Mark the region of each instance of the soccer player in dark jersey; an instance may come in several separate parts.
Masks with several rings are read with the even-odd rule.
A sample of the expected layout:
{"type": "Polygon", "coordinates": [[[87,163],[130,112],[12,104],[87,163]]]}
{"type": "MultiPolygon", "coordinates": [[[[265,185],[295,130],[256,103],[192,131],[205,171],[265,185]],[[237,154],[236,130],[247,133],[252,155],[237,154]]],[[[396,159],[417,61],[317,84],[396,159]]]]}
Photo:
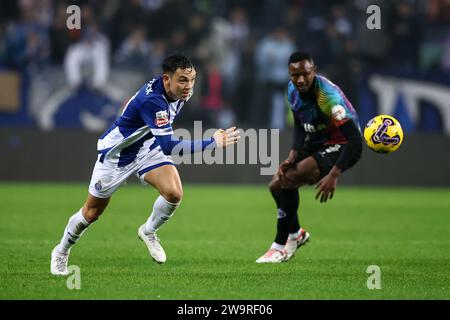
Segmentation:
{"type": "Polygon", "coordinates": [[[298,189],[305,185],[316,184],[317,193],[315,198],[323,202],[332,199],[337,184],[338,178],[344,171],[349,169],[360,159],[362,150],[362,138],[357,115],[352,105],[338,87],[326,78],[316,73],[317,68],[311,55],[303,52],[295,52],[290,57],[288,65],[290,80],[288,86],[287,97],[292,109],[295,124],[293,144],[287,159],[281,163],[269,186],[278,209],[277,231],[275,239],[269,250],[255,262],[260,263],[277,263],[286,261],[293,257],[297,249],[308,241],[310,234],[300,227],[297,211],[299,206],[299,196],[298,189]]]}
{"type": "Polygon", "coordinates": [[[97,145],[98,158],[94,167],[86,201],[81,209],[70,218],[59,243],[52,251],[50,268],[53,275],[68,275],[67,265],[71,248],[80,238],[84,232],[105,210],[114,192],[124,184],[127,179],[134,175],[145,185],[151,185],[157,189],[160,194],[154,203],[152,212],[148,220],[139,227],[138,236],[146,245],[153,260],[163,264],[166,260],[166,255],[156,234],[157,230],[170,219],[180,204],[183,192],[180,178],[171,157],[172,152],[192,153],[214,148],[224,148],[237,142],[239,138],[238,131],[235,127],[217,130],[211,139],[203,140],[179,140],[173,137],[172,124],[179,114],[182,108],[192,95],[195,82],[196,71],[189,58],[181,54],[176,54],[166,58],[162,63],[163,74],[143,85],[128,102],[121,115],[114,123],[99,139],[97,145]]]}

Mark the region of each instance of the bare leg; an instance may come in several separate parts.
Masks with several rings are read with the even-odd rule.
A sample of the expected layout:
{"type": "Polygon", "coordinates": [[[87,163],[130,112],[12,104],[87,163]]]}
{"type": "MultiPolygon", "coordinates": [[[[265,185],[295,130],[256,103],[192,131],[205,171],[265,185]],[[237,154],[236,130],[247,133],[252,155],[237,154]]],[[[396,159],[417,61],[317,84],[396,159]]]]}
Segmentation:
{"type": "Polygon", "coordinates": [[[165,165],[148,172],[144,175],[144,180],[155,187],[159,191],[160,195],[156,200],[153,206],[153,210],[146,223],[141,226],[138,230],[138,236],[146,245],[152,258],[159,263],[165,263],[166,259],[166,255],[156,234],[157,230],[170,219],[177,208],[182,198],[182,188],[179,176],[175,166],[171,165],[165,165]]]}
{"type": "Polygon", "coordinates": [[[171,217],[181,201],[183,194],[183,192],[180,178],[174,165],[165,165],[150,171],[145,174],[144,179],[146,182],[152,185],[159,191],[160,195],[155,202],[152,213],[145,226],[144,231],[147,234],[154,233],[171,217]]]}

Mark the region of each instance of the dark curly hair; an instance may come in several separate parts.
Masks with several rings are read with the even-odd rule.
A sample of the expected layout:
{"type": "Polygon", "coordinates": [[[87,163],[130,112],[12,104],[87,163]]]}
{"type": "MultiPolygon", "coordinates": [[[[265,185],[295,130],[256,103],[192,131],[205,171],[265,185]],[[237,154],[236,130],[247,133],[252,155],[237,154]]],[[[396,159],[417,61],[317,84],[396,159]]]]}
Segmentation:
{"type": "Polygon", "coordinates": [[[289,59],[289,64],[292,63],[298,62],[304,60],[306,60],[314,64],[313,56],[308,53],[304,52],[295,52],[293,53],[292,53],[289,59]]]}
{"type": "Polygon", "coordinates": [[[193,69],[194,67],[193,63],[189,57],[181,53],[176,53],[174,54],[169,56],[165,58],[162,64],[162,67],[163,73],[168,73],[172,74],[176,72],[177,69],[193,69]]]}

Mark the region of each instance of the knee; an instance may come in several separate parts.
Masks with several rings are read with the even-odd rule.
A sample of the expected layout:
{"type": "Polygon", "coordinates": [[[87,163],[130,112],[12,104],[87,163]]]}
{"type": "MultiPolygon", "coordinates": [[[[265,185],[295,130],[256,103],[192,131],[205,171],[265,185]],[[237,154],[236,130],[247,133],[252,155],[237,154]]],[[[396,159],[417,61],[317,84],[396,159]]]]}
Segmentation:
{"type": "Polygon", "coordinates": [[[181,202],[183,195],[183,190],[180,188],[174,188],[172,189],[171,189],[161,193],[162,196],[169,202],[173,203],[177,203],[181,202]]]}
{"type": "Polygon", "coordinates": [[[278,180],[274,181],[274,180],[270,182],[268,186],[271,193],[274,194],[278,193],[281,189],[280,185],[280,181],[278,180]]]}
{"type": "Polygon", "coordinates": [[[98,207],[86,206],[83,209],[83,215],[87,222],[90,223],[94,222],[94,221],[98,220],[98,219],[102,213],[103,213],[104,209],[98,207]]]}

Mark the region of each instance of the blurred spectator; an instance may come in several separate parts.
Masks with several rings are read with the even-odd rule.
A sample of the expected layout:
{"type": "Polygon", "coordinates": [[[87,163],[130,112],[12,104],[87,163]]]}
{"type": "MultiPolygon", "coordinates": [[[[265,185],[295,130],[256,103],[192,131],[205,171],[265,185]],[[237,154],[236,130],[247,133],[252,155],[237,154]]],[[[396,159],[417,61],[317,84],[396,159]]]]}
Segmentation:
{"type": "Polygon", "coordinates": [[[109,37],[111,41],[111,45],[113,52],[119,48],[123,41],[135,27],[137,25],[148,25],[149,17],[149,13],[142,8],[141,4],[141,0],[130,0],[128,1],[120,1],[115,14],[112,15],[112,21],[110,29],[109,37]]]}
{"type": "MultiPolygon", "coordinates": [[[[161,59],[167,54],[180,51],[190,55],[199,71],[206,70],[197,78],[197,88],[203,88],[201,94],[194,95],[183,119],[192,119],[196,108],[216,108],[223,110],[219,117],[210,121],[216,124],[236,116],[238,122],[250,126],[283,128],[285,116],[284,92],[288,79],[286,68],[288,56],[296,48],[310,52],[315,58],[320,72],[334,79],[339,79],[339,84],[357,108],[358,93],[357,86],[362,73],[376,68],[421,70],[429,72],[450,72],[450,2],[446,0],[403,0],[392,2],[381,0],[330,1],[286,0],[221,0],[217,1],[197,0],[193,2],[178,0],[108,0],[106,4],[98,0],[57,1],[53,0],[0,1],[0,64],[7,67],[31,71],[44,77],[49,62],[63,66],[72,89],[67,88],[53,101],[59,101],[75,88],[85,85],[99,89],[107,83],[110,68],[121,66],[123,72],[147,78],[160,74],[161,59]],[[68,30],[66,26],[66,7],[71,4],[81,5],[82,30],[68,30]],[[366,11],[369,5],[378,5],[381,10],[381,30],[371,30],[366,27],[368,15],[366,11]]],[[[108,83],[108,91],[117,94],[121,86],[108,83]]]]}
{"type": "MultiPolygon", "coordinates": [[[[6,65],[7,61],[7,54],[6,45],[5,41],[0,41],[0,67],[2,67],[6,65]]],[[[0,20],[0,40],[5,39],[5,26],[0,20]]]]}
{"type": "Polygon", "coordinates": [[[359,0],[355,2],[353,21],[353,25],[358,26],[355,30],[355,36],[354,40],[356,40],[359,52],[365,62],[366,67],[369,68],[386,67],[391,63],[391,59],[388,60],[390,39],[388,38],[391,36],[389,22],[391,14],[391,7],[393,2],[389,2],[382,0],[359,0]],[[381,24],[381,29],[368,29],[366,25],[368,17],[366,12],[369,5],[375,5],[379,7],[381,14],[380,20],[381,24]]]}
{"type": "Polygon", "coordinates": [[[47,29],[52,25],[54,17],[53,5],[52,0],[20,0],[19,2],[22,9],[27,11],[32,14],[32,20],[41,26],[47,29]]]}
{"type": "Polygon", "coordinates": [[[156,11],[162,7],[165,1],[166,0],[141,0],[141,5],[143,8],[144,9],[150,11],[156,11]]]}
{"type": "Polygon", "coordinates": [[[446,40],[444,44],[444,52],[442,62],[442,67],[444,71],[450,72],[450,32],[448,32],[447,35],[446,40]]]}
{"type": "MultiPolygon", "coordinates": [[[[226,19],[219,17],[215,17],[211,22],[210,31],[200,43],[196,51],[196,54],[200,61],[209,66],[206,74],[210,73],[212,69],[217,69],[221,77],[223,96],[223,103],[226,107],[229,113],[233,113],[233,109],[228,109],[230,101],[229,99],[234,94],[230,91],[234,90],[234,83],[238,77],[239,55],[234,52],[232,41],[232,26],[226,19]],[[212,64],[215,68],[210,68],[212,64]]],[[[208,81],[206,77],[203,81],[208,81]]],[[[233,115],[229,117],[235,117],[233,115]]]]}
{"type": "MultiPolygon", "coordinates": [[[[231,10],[230,17],[230,34],[229,38],[230,44],[230,49],[228,57],[224,63],[225,67],[223,70],[225,84],[224,88],[226,97],[229,99],[234,99],[239,81],[241,66],[242,68],[242,55],[248,41],[249,41],[250,29],[248,24],[247,15],[242,7],[236,7],[231,10]]],[[[232,105],[234,104],[228,101],[227,105],[232,105]]]]}
{"type": "Polygon", "coordinates": [[[208,34],[209,26],[206,17],[199,13],[194,13],[189,17],[188,22],[186,33],[186,38],[187,36],[188,42],[184,49],[189,55],[193,54],[202,41],[208,34]]]}
{"type": "Polygon", "coordinates": [[[212,126],[218,128],[228,128],[234,121],[234,114],[226,107],[223,92],[223,86],[224,88],[223,78],[218,67],[214,62],[211,62],[206,65],[206,69],[200,92],[201,98],[201,118],[206,120],[207,126],[212,126]]]}
{"type": "Polygon", "coordinates": [[[148,58],[149,58],[145,65],[148,67],[148,73],[147,77],[152,77],[160,74],[161,72],[161,66],[162,62],[166,55],[166,44],[163,40],[159,39],[155,39],[152,44],[149,56],[148,58]]]}
{"type": "Polygon", "coordinates": [[[67,10],[67,5],[63,3],[58,3],[53,24],[50,28],[51,55],[51,59],[52,63],[58,64],[62,64],[64,59],[65,54],[68,48],[71,43],[77,41],[80,36],[80,30],[69,30],[66,25],[67,15],[66,8],[67,10]]]}
{"type": "Polygon", "coordinates": [[[425,2],[426,8],[426,16],[427,20],[434,22],[433,23],[448,27],[448,23],[450,22],[450,2],[447,0],[428,0],[425,2]]]}
{"type": "Polygon", "coordinates": [[[84,83],[89,84],[92,88],[100,89],[104,87],[107,81],[110,67],[109,50],[109,41],[104,34],[100,31],[93,15],[92,7],[88,6],[83,6],[81,11],[82,13],[82,20],[81,39],[77,42],[70,45],[64,59],[64,70],[70,87],[77,88],[84,83]]]}
{"type": "Polygon", "coordinates": [[[178,52],[184,52],[186,47],[187,47],[187,35],[185,30],[180,28],[179,28],[175,30],[170,34],[168,45],[168,51],[169,53],[178,52]]]}
{"type": "Polygon", "coordinates": [[[261,90],[255,80],[255,76],[257,72],[254,57],[255,40],[250,36],[249,39],[245,45],[244,45],[241,57],[241,62],[238,74],[237,85],[236,91],[231,104],[237,116],[238,120],[247,126],[254,126],[255,121],[254,120],[252,106],[254,102],[254,92],[257,90],[261,90]]]}
{"type": "MultiPolygon", "coordinates": [[[[19,21],[10,23],[7,27],[6,31],[5,42],[7,61],[9,65],[18,68],[27,68],[34,73],[49,63],[50,53],[50,47],[48,31],[48,25],[43,23],[39,18],[40,10],[37,10],[39,6],[37,1],[19,1],[20,17],[19,21]]],[[[42,5],[49,5],[45,0],[42,5]]]]}
{"type": "Polygon", "coordinates": [[[284,14],[288,5],[289,1],[285,0],[265,0],[259,5],[263,7],[262,23],[259,27],[261,31],[265,34],[272,32],[276,28],[284,24],[285,17],[284,14]]]}
{"type": "Polygon", "coordinates": [[[250,33],[250,28],[248,23],[248,19],[246,11],[241,7],[234,7],[231,11],[230,15],[231,37],[231,42],[234,50],[242,50],[242,49],[247,41],[250,33]]]}
{"type": "Polygon", "coordinates": [[[284,95],[289,77],[286,71],[286,68],[290,54],[295,50],[295,46],[286,30],[281,27],[277,27],[267,36],[261,39],[256,48],[255,53],[255,58],[257,69],[257,76],[258,86],[255,92],[255,103],[253,107],[252,115],[257,126],[283,129],[285,124],[285,116],[286,112],[284,95]]]}
{"type": "Polygon", "coordinates": [[[146,36],[146,30],[142,27],[138,27],[134,29],[124,41],[118,50],[115,57],[115,61],[118,65],[135,69],[141,69],[146,67],[148,63],[149,58],[151,49],[151,45],[146,36]]]}
{"type": "Polygon", "coordinates": [[[353,29],[346,9],[343,5],[337,4],[332,6],[331,13],[331,17],[335,28],[338,34],[339,34],[344,37],[348,37],[352,35],[353,29]]]}
{"type": "Polygon", "coordinates": [[[203,59],[213,60],[213,62],[217,64],[221,72],[227,72],[224,70],[230,67],[227,63],[231,50],[231,26],[229,22],[225,19],[221,17],[214,17],[211,22],[209,32],[200,44],[200,48],[197,54],[203,59]]]}
{"type": "Polygon", "coordinates": [[[218,67],[214,62],[209,62],[206,66],[200,92],[201,97],[201,104],[203,116],[207,119],[206,121],[208,125],[217,126],[217,118],[218,112],[224,108],[223,89],[223,80],[222,76],[218,67]]]}
{"type": "Polygon", "coordinates": [[[419,53],[419,64],[422,69],[430,71],[443,70],[449,70],[446,68],[448,57],[448,49],[446,49],[446,43],[448,43],[450,35],[450,2],[443,0],[430,0],[426,2],[425,13],[425,19],[422,20],[421,31],[422,36],[419,53]]]}
{"type": "Polygon", "coordinates": [[[419,38],[418,36],[419,32],[418,25],[419,27],[419,21],[417,20],[413,4],[407,1],[404,0],[396,2],[395,13],[395,18],[390,28],[391,40],[390,58],[392,62],[396,67],[410,69],[417,65],[418,42],[419,38]]]}

